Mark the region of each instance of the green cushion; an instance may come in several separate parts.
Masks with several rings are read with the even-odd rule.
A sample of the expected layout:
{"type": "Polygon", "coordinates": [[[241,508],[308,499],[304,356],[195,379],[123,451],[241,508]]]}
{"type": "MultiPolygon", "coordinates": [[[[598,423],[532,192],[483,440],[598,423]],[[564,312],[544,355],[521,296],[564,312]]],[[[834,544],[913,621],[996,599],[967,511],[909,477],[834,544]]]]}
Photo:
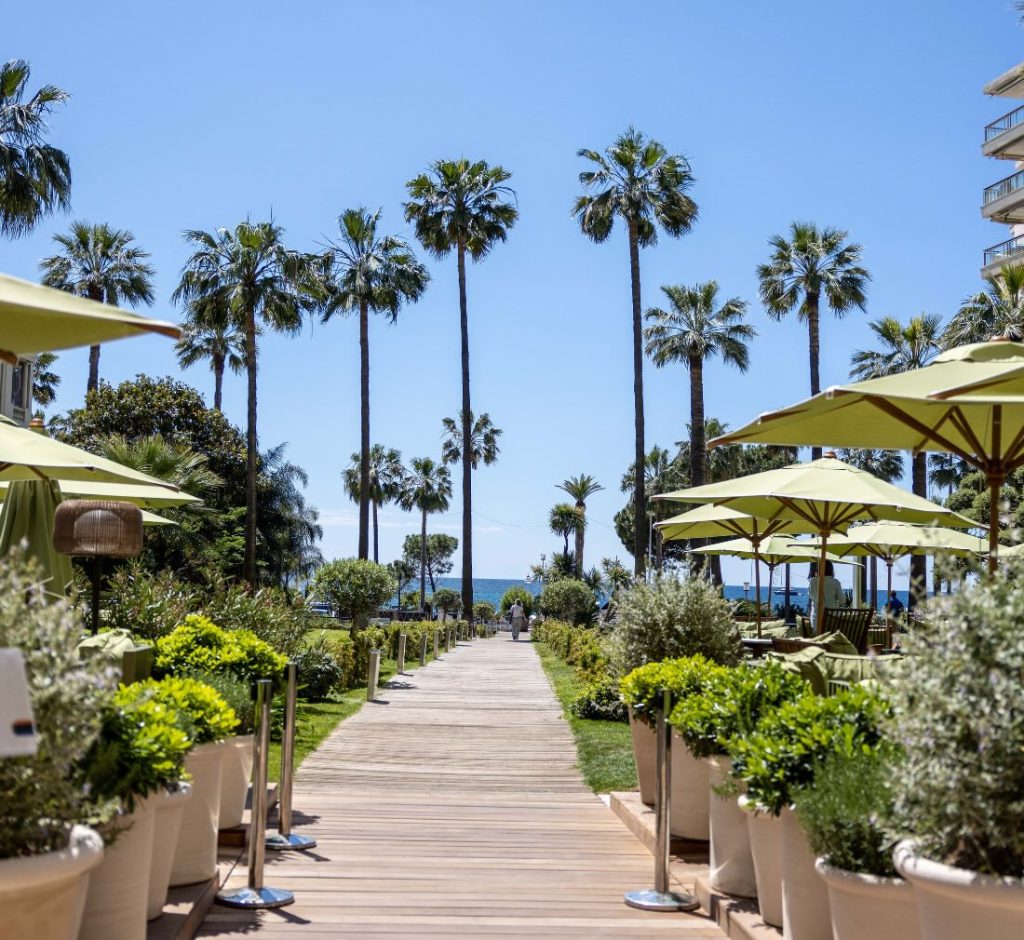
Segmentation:
{"type": "Polygon", "coordinates": [[[793,654],[768,653],[767,658],[780,663],[785,670],[801,677],[810,685],[815,694],[823,696],[827,694],[827,676],[821,664],[822,658],[828,654],[821,647],[810,646],[793,654]]]}
{"type": "MultiPolygon", "coordinates": [[[[763,621],[762,625],[761,637],[783,637],[787,636],[789,629],[784,620],[763,621]]],[[[758,637],[756,624],[744,624],[740,625],[740,635],[747,638],[758,637]]]]}
{"type": "Polygon", "coordinates": [[[858,655],[858,651],[855,645],[843,634],[839,631],[822,634],[814,638],[813,641],[826,648],[827,652],[841,654],[858,655]]]}
{"type": "Polygon", "coordinates": [[[136,644],[128,630],[118,628],[102,632],[94,636],[90,636],[80,641],[77,646],[80,658],[97,655],[120,663],[124,651],[133,649],[136,644]]]}
{"type": "Polygon", "coordinates": [[[828,679],[839,680],[852,684],[878,679],[881,675],[898,675],[905,667],[905,658],[898,655],[875,657],[837,654],[828,652],[821,659],[820,666],[828,679]]]}

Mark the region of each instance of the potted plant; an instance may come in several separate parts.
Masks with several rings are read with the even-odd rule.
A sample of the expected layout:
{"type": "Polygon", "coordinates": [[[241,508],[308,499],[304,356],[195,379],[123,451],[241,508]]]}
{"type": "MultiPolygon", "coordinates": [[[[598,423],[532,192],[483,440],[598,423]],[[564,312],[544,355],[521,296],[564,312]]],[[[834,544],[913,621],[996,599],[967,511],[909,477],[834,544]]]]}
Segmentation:
{"type": "Polygon", "coordinates": [[[914,885],[922,936],[935,940],[969,937],[1020,937],[1024,931],[1024,706],[1021,677],[1024,673],[1024,564],[1015,558],[997,575],[936,604],[915,630],[914,655],[909,656],[902,683],[892,683],[893,731],[906,755],[894,788],[894,820],[898,831],[909,838],[897,846],[895,860],[897,871],[914,885]]]}
{"type": "Polygon", "coordinates": [[[878,747],[858,747],[832,753],[815,773],[813,784],[794,793],[794,808],[813,852],[817,854],[816,870],[827,885],[833,940],[904,940],[920,936],[912,886],[897,875],[893,862],[893,840],[883,825],[891,814],[891,784],[900,772],[895,748],[881,741],[878,747]]]}
{"type": "Polygon", "coordinates": [[[699,695],[683,699],[673,710],[671,720],[692,753],[707,760],[709,777],[710,883],[715,889],[738,896],[752,897],[758,894],[746,815],[738,805],[740,789],[732,778],[732,763],[729,753],[731,741],[750,735],[761,716],[807,693],[804,680],[786,672],[778,663],[768,662],[759,666],[741,666],[718,671],[711,676],[699,695]]]}
{"type": "Polygon", "coordinates": [[[103,707],[114,689],[113,672],[94,672],[90,665],[80,661],[76,651],[80,625],[77,615],[63,602],[46,603],[35,568],[22,564],[11,554],[0,569],[0,647],[16,647],[22,651],[38,744],[35,756],[0,758],[0,902],[3,906],[3,935],[36,940],[65,940],[77,936],[89,873],[103,860],[103,840],[97,831],[80,824],[92,814],[77,768],[99,734],[103,707]]]}

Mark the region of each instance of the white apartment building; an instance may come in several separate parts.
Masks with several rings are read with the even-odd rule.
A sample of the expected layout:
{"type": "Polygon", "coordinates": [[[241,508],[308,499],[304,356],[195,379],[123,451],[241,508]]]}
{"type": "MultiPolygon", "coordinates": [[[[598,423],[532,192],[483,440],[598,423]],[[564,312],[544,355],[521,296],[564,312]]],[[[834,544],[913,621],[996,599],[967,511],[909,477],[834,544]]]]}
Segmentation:
{"type": "MultiPolygon", "coordinates": [[[[983,217],[1009,226],[1008,237],[984,251],[981,273],[985,276],[995,275],[1007,262],[1024,263],[1024,103],[1006,113],[985,127],[982,151],[985,156],[1013,162],[1015,172],[984,189],[982,211],[983,217]]],[[[1005,98],[1024,99],[1024,63],[1020,63],[987,84],[983,90],[985,94],[1005,98]]]]}

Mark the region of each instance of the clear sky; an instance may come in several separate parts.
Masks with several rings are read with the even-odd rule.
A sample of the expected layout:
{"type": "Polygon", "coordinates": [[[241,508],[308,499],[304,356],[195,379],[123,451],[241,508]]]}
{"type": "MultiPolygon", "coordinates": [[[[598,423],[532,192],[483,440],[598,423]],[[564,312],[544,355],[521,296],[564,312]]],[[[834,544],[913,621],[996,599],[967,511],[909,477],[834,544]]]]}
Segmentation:
{"type": "MultiPolygon", "coordinates": [[[[583,238],[571,216],[581,147],[602,148],[631,123],[692,161],[700,220],[690,235],[642,252],[644,306],[659,301],[661,284],[718,279],[723,292],[751,300],[750,317],[760,332],[746,376],[713,362],[706,371],[707,412],[736,427],[764,410],[804,398],[809,390],[806,333],[794,318],[773,324],[757,303],[755,266],[766,257],[766,239],[798,218],[848,229],[872,274],[868,316],[949,313],[978,286],[981,251],[1009,236],[979,216],[982,187],[1011,173],[1012,166],[981,157],[982,127],[1015,104],[981,95],[981,85],[1024,58],[1024,38],[1009,0],[865,0],[857,5],[787,0],[727,4],[710,0],[654,0],[640,5],[598,0],[294,2],[53,3],[42,13],[6,18],[3,56],[32,62],[32,87],[52,81],[73,97],[53,119],[51,141],[69,153],[74,173],[72,217],[131,229],[157,269],[156,317],[179,319],[169,299],[187,254],[180,232],[275,216],[291,246],[311,251],[335,233],[338,212],[353,206],[383,207],[384,229],[413,237],[401,213],[405,182],[437,158],[465,155],[510,169],[522,217],[508,240],[468,274],[473,405],[504,429],[500,461],[475,475],[475,573],[484,577],[517,577],[560,545],[545,526],[563,478],[587,471],[608,487],[590,501],[586,561],[626,554],[610,523],[625,499],[618,487],[633,451],[628,255],[621,228],[600,247],[583,238]]],[[[355,554],[357,513],[341,489],[338,472],[358,445],[358,350],[355,320],[308,325],[297,339],[266,335],[260,348],[260,445],[288,442],[288,456],[310,472],[309,498],[321,511],[327,557],[355,554]]],[[[397,325],[371,324],[372,437],[409,457],[439,453],[441,419],[460,407],[458,311],[454,261],[428,261],[434,280],[421,302],[403,311],[397,325]]],[[[647,443],[671,446],[686,435],[689,384],[682,366],[656,370],[647,365],[647,443]]],[[[104,346],[100,376],[114,383],[138,373],[179,375],[171,343],[154,337],[104,346]]],[[[823,320],[823,384],[845,380],[851,352],[869,343],[864,314],[823,320]]],[[[0,244],[0,270],[30,279],[69,218],[57,216],[22,240],[0,244]]],[[[87,377],[87,350],[61,354],[58,410],[80,405],[87,377]]],[[[394,558],[417,520],[391,507],[382,511],[381,561],[394,558]]],[[[224,405],[231,420],[244,422],[244,383],[230,377],[224,405]]],[[[197,366],[182,376],[212,398],[211,374],[197,366]]],[[[459,503],[430,526],[459,534],[459,503]]],[[[743,581],[748,565],[727,564],[727,581],[743,581]]]]}

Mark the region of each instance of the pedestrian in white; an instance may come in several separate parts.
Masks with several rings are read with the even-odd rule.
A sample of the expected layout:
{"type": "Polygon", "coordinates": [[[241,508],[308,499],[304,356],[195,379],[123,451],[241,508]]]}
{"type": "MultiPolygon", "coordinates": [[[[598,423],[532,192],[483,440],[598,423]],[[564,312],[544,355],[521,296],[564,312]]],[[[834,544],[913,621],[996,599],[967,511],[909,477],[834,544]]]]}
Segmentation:
{"type": "Polygon", "coordinates": [[[513,640],[518,640],[520,632],[525,624],[525,611],[521,602],[517,599],[513,604],[510,610],[510,619],[512,628],[513,640]]]}

